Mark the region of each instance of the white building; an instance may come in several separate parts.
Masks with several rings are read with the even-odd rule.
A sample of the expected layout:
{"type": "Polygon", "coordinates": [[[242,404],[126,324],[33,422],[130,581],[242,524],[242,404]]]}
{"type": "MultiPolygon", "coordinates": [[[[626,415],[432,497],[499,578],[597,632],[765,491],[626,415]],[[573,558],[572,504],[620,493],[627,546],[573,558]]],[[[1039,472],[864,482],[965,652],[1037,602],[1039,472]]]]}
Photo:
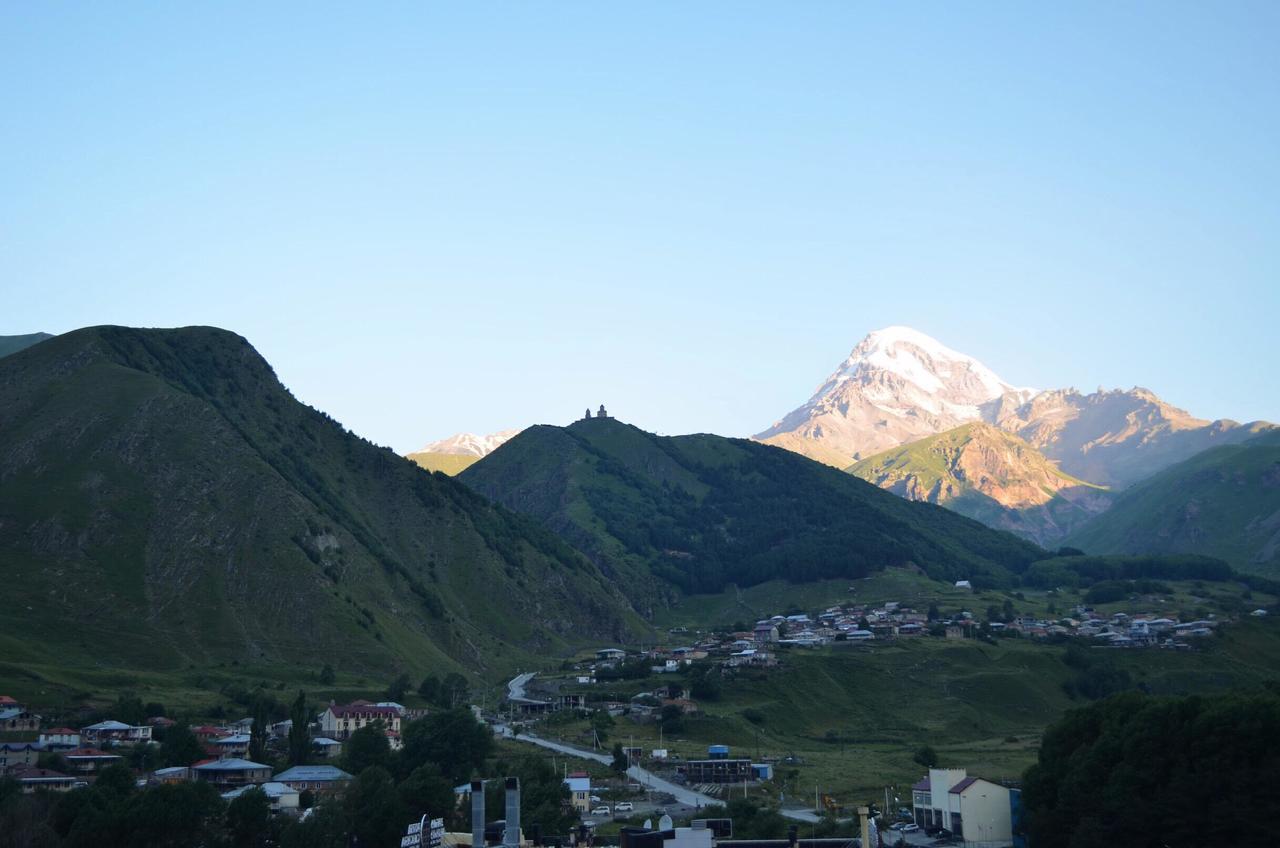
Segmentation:
{"type": "Polygon", "coordinates": [[[996,848],[1013,844],[1013,814],[1017,791],[980,778],[968,776],[965,769],[930,769],[928,775],[913,787],[913,813],[916,824],[923,828],[945,828],[964,840],[966,845],[978,848],[996,848]]]}

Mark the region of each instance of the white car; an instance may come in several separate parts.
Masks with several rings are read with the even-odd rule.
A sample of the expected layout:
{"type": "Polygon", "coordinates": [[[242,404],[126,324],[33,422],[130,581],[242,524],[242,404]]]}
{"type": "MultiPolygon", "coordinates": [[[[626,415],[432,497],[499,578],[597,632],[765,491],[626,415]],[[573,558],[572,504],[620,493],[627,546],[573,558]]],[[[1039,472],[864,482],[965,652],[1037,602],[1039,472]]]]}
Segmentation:
{"type": "Polygon", "coordinates": [[[608,806],[604,806],[602,805],[591,810],[591,815],[600,816],[610,816],[610,810],[608,806]]]}
{"type": "Polygon", "coordinates": [[[623,801],[616,804],[614,808],[615,812],[630,812],[634,810],[634,806],[632,802],[628,801],[623,801]]]}
{"type": "Polygon", "coordinates": [[[915,832],[920,829],[918,825],[913,823],[906,825],[902,828],[902,832],[906,833],[915,832]]]}

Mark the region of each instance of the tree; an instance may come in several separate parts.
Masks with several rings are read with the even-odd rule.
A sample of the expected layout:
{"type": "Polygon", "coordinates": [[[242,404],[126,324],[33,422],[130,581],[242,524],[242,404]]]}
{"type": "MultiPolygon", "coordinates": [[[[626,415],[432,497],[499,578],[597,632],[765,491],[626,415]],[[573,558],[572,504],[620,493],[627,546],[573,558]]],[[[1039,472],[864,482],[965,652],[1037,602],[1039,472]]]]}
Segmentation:
{"type": "Polygon", "coordinates": [[[346,771],[358,775],[367,768],[374,767],[386,768],[389,764],[391,754],[388,740],[381,722],[375,721],[354,731],[347,740],[344,746],[344,767],[346,771]]]}
{"type": "Polygon", "coordinates": [[[936,752],[930,745],[924,745],[917,749],[912,758],[914,762],[927,768],[936,768],[938,765],[938,757],[936,752]]]}
{"type": "Polygon", "coordinates": [[[260,788],[253,788],[241,794],[230,803],[226,812],[226,823],[234,844],[240,848],[252,848],[266,844],[270,829],[271,816],[270,809],[270,801],[265,793],[260,788]]]}
{"type": "Polygon", "coordinates": [[[393,680],[386,690],[386,696],[387,700],[394,702],[402,701],[409,690],[411,684],[408,675],[402,673],[393,680]]]}
{"type": "Polygon", "coordinates": [[[658,721],[664,732],[669,733],[677,733],[683,731],[684,727],[684,714],[680,706],[673,704],[667,704],[662,707],[660,713],[658,721]]]}
{"type": "Polygon", "coordinates": [[[628,758],[622,746],[619,742],[613,747],[611,767],[613,771],[623,774],[628,770],[629,766],[628,758]]]}
{"type": "Polygon", "coordinates": [[[461,707],[431,714],[421,719],[407,723],[402,730],[403,748],[400,758],[403,770],[410,771],[429,762],[437,764],[454,786],[469,779],[474,771],[482,766],[490,753],[493,743],[490,729],[476,720],[469,708],[461,707]]]}
{"type": "Polygon", "coordinates": [[[469,685],[463,676],[455,672],[451,672],[444,679],[442,686],[442,706],[451,709],[466,705],[469,698],[469,685]]]}
{"type": "Polygon", "coordinates": [[[613,717],[609,714],[607,710],[599,709],[592,712],[590,719],[590,724],[594,734],[597,743],[602,746],[607,743],[610,729],[615,725],[613,717]]]}
{"type": "Polygon", "coordinates": [[[931,603],[928,608],[927,617],[928,621],[937,621],[940,617],[940,612],[936,603],[931,603]]]}
{"type": "Polygon", "coordinates": [[[718,700],[721,696],[722,691],[721,678],[719,669],[708,663],[693,666],[690,677],[690,691],[692,696],[697,699],[712,701],[718,700]]]}
{"type": "Polygon", "coordinates": [[[323,685],[330,686],[334,684],[336,680],[336,676],[333,667],[327,662],[323,667],[319,674],[319,682],[323,685]]]}
{"type": "Polygon", "coordinates": [[[383,768],[376,766],[366,769],[357,776],[348,789],[343,799],[343,806],[350,825],[350,834],[355,837],[359,846],[396,846],[403,833],[408,817],[390,774],[383,768]]]}
{"type": "Polygon", "coordinates": [[[447,817],[455,811],[456,803],[453,787],[438,766],[432,763],[428,763],[414,769],[397,788],[403,806],[410,817],[420,817],[424,814],[429,814],[433,817],[447,817]]]}
{"type": "Polygon", "coordinates": [[[1258,845],[1274,843],[1274,821],[1280,810],[1274,777],[1280,768],[1280,698],[1265,691],[1179,698],[1153,697],[1131,691],[1065,714],[1044,733],[1037,763],[1025,772],[1023,782],[1024,825],[1030,844],[1043,848],[1101,845],[1258,845]]]}
{"type": "Polygon", "coordinates": [[[121,695],[112,709],[112,715],[114,719],[131,725],[140,725],[145,721],[147,714],[145,706],[137,696],[129,696],[121,695]]]}
{"type": "Polygon", "coordinates": [[[304,692],[300,690],[292,706],[290,714],[292,723],[288,735],[288,747],[289,761],[291,765],[305,764],[311,755],[311,745],[309,725],[309,717],[304,692]]]}
{"type": "Polygon", "coordinates": [[[204,750],[196,736],[186,724],[178,724],[168,730],[160,750],[160,759],[167,767],[182,766],[189,766],[204,757],[204,750]]]}
{"type": "Polygon", "coordinates": [[[433,674],[427,676],[418,687],[418,694],[429,703],[435,705],[439,705],[441,697],[442,688],[440,679],[433,674]]]}
{"type": "Polygon", "coordinates": [[[262,709],[260,705],[254,715],[251,727],[250,740],[247,753],[248,759],[254,762],[261,762],[265,759],[266,751],[266,728],[262,709]]]}

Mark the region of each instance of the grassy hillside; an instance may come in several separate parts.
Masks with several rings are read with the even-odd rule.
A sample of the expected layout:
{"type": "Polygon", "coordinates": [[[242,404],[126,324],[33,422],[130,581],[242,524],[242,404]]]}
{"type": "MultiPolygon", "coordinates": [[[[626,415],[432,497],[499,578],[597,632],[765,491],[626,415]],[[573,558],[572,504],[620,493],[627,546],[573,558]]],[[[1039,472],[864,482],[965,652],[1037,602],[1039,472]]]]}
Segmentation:
{"type": "Polygon", "coordinates": [[[7,336],[0,336],[0,358],[17,352],[45,340],[53,337],[51,334],[40,332],[31,334],[7,336]]]}
{"type": "Polygon", "coordinates": [[[451,454],[429,451],[406,454],[406,458],[429,471],[437,471],[450,476],[456,476],[479,460],[481,457],[465,454],[451,454]]]}
{"type": "Polygon", "coordinates": [[[60,681],[70,668],[116,674],[166,672],[237,665],[316,667],[323,663],[362,674],[453,668],[496,675],[532,654],[565,649],[580,639],[616,639],[642,626],[594,566],[551,534],[466,489],[353,435],[326,415],[296,402],[245,339],[218,329],[145,330],[101,326],[69,333],[0,360],[0,579],[5,587],[0,688],[21,671],[60,681]]]}
{"type": "Polygon", "coordinates": [[[889,566],[914,563],[938,578],[1007,583],[1013,573],[1044,554],[1038,547],[935,506],[902,500],[858,479],[785,450],[753,442],[710,435],[659,437],[612,419],[588,419],[566,427],[531,427],[458,477],[483,494],[556,530],[642,599],[673,586],[688,592],[718,591],[730,582],[743,587],[778,578],[799,582],[835,577],[859,577],[889,566]]]}
{"type": "Polygon", "coordinates": [[[998,529],[1010,531],[1043,545],[1054,545],[1075,527],[1107,508],[1111,495],[1104,489],[1066,474],[1021,438],[984,423],[972,423],[869,457],[847,468],[850,473],[906,498],[939,504],[998,529]]]}
{"type": "Polygon", "coordinates": [[[1092,520],[1067,538],[1067,543],[1093,553],[1193,553],[1219,557],[1239,569],[1273,577],[1280,576],[1280,432],[1270,431],[1241,444],[1216,447],[1188,459],[1121,493],[1112,509],[1092,520]]]}

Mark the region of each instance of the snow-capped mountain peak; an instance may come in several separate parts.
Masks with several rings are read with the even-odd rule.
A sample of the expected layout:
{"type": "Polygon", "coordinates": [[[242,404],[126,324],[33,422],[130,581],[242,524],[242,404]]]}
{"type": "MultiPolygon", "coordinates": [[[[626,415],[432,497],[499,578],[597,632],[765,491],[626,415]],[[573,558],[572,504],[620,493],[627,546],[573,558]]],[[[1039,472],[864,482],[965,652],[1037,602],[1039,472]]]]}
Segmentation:
{"type": "Polygon", "coordinates": [[[459,433],[444,439],[428,443],[415,453],[435,453],[484,457],[522,431],[518,428],[485,435],[469,433],[459,433]]]}
{"type": "Polygon", "coordinates": [[[757,437],[837,465],[966,423],[984,418],[982,405],[1003,402],[1021,403],[1035,394],[1035,390],[1018,388],[1008,383],[976,359],[951,349],[923,332],[904,326],[892,326],[869,333],[805,403],[757,437]]]}
{"type": "Polygon", "coordinates": [[[820,387],[810,402],[818,399],[843,382],[879,373],[892,374],[928,393],[949,395],[961,403],[982,403],[999,397],[1008,392],[1034,392],[1029,389],[1019,389],[1005,382],[987,367],[972,357],[955,351],[924,333],[905,326],[891,326],[871,333],[858,344],[838,370],[820,387]]]}

